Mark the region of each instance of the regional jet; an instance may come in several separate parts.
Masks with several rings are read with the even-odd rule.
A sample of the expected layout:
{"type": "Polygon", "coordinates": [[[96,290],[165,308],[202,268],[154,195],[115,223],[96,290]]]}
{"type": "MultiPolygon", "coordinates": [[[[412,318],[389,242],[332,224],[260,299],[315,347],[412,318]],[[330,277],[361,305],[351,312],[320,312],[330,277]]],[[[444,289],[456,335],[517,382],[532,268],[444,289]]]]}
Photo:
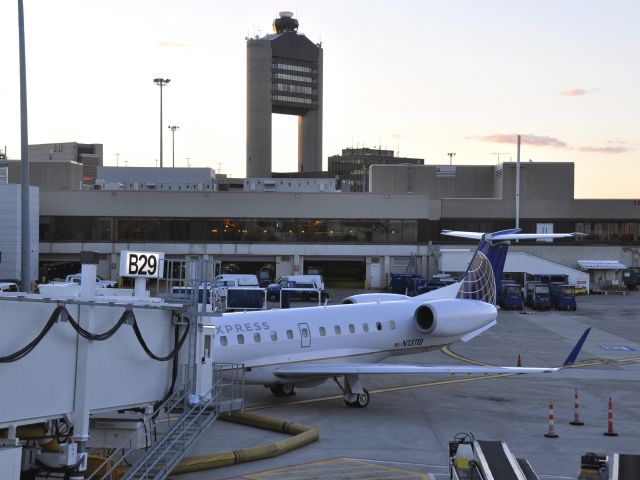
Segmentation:
{"type": "Polygon", "coordinates": [[[554,372],[573,364],[589,332],[585,331],[561,367],[527,367],[447,365],[441,366],[406,364],[380,364],[385,358],[434,350],[460,341],[467,342],[486,331],[497,323],[496,297],[510,241],[519,239],[571,237],[577,234],[521,234],[519,228],[491,233],[444,231],[448,235],[476,239],[480,241],[462,281],[427,294],[411,297],[389,294],[368,294],[351,296],[339,305],[223,314],[216,324],[214,355],[217,362],[243,364],[245,384],[260,384],[270,388],[273,394],[279,396],[293,395],[296,387],[312,387],[332,378],[340,386],[346,406],[367,407],[370,396],[360,377],[369,374],[520,374],[554,372]]]}

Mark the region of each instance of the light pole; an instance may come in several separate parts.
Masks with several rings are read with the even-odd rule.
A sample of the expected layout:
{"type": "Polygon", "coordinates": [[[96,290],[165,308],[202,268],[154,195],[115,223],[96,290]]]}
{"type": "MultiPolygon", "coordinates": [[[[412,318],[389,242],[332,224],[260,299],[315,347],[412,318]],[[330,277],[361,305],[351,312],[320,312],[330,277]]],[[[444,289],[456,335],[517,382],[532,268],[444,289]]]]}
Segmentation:
{"type": "Polygon", "coordinates": [[[116,156],[116,165],[118,168],[119,164],[119,155],[121,154],[117,153],[115,154],[116,156]]]}
{"type": "Polygon", "coordinates": [[[171,130],[172,134],[172,165],[174,169],[175,167],[175,131],[180,127],[175,125],[167,127],[171,130]]]}
{"type": "Polygon", "coordinates": [[[163,166],[163,108],[162,93],[163,87],[167,85],[170,81],[170,79],[154,78],[154,83],[160,87],[160,168],[164,167],[163,166]]]}
{"type": "Polygon", "coordinates": [[[452,161],[453,157],[457,154],[453,152],[449,153],[446,154],[449,156],[450,160],[450,165],[452,165],[452,161]]]}
{"type": "Polygon", "coordinates": [[[22,290],[25,292],[31,292],[31,254],[30,221],[30,195],[28,139],[27,98],[26,73],[26,61],[23,0],[18,0],[19,65],[20,77],[20,107],[21,129],[21,278],[22,290]]]}

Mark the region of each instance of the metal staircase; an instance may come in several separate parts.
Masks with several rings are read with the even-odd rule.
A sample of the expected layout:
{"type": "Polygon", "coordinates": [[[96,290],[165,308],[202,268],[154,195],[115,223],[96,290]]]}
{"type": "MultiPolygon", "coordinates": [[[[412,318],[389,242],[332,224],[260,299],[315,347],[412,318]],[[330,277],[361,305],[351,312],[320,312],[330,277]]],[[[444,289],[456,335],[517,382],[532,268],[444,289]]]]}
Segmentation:
{"type": "Polygon", "coordinates": [[[168,408],[166,420],[166,432],[157,443],[146,452],[144,456],[131,467],[122,480],[164,480],[183,457],[190,447],[200,436],[207,427],[213,422],[220,412],[217,404],[204,399],[192,405],[184,402],[189,399],[189,395],[186,391],[175,403],[168,408]]]}
{"type": "Polygon", "coordinates": [[[192,395],[189,383],[175,392],[156,409],[152,416],[152,428],[160,438],[146,449],[140,450],[135,444],[136,431],[116,449],[94,471],[86,480],[110,480],[117,478],[124,480],[164,480],[171,472],[201,435],[221,413],[228,413],[243,409],[243,369],[241,365],[231,364],[214,364],[213,388],[204,396],[192,395]]]}

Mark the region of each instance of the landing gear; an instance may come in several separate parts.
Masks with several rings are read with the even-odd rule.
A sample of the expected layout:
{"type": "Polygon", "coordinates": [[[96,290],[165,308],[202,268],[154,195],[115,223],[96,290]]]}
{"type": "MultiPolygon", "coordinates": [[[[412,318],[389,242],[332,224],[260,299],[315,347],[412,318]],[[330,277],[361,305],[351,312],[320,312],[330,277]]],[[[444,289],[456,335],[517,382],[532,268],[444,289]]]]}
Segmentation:
{"type": "Polygon", "coordinates": [[[368,390],[363,387],[358,375],[345,375],[345,379],[344,386],[340,384],[340,383],[336,377],[333,379],[343,392],[343,397],[345,405],[355,408],[364,408],[369,404],[370,396],[368,390]]]}
{"type": "Polygon", "coordinates": [[[290,383],[283,384],[278,384],[270,385],[269,387],[273,395],[281,397],[286,396],[290,396],[295,395],[295,388],[294,384],[290,383]]]}
{"type": "Polygon", "coordinates": [[[362,408],[366,407],[369,403],[370,399],[370,395],[367,389],[363,389],[363,393],[356,394],[356,401],[348,401],[345,395],[344,401],[345,405],[355,408],[362,408]]]}

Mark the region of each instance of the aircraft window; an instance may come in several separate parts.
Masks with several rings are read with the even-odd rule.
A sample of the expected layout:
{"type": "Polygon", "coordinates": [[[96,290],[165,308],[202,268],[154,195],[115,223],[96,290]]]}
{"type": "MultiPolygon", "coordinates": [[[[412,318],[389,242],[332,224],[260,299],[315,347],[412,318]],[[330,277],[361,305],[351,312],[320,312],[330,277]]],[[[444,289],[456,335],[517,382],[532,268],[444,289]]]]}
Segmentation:
{"type": "Polygon", "coordinates": [[[382,330],[382,323],[380,322],[376,322],[376,328],[379,332],[380,331],[382,330]]]}
{"type": "Polygon", "coordinates": [[[276,331],[272,331],[271,334],[271,340],[273,341],[277,341],[277,333],[276,331]]]}
{"type": "Polygon", "coordinates": [[[367,323],[363,323],[362,326],[363,332],[365,332],[365,333],[369,331],[369,327],[367,323]]]}
{"type": "Polygon", "coordinates": [[[291,340],[292,338],[293,340],[293,331],[291,330],[287,330],[287,338],[291,340]]]}
{"type": "Polygon", "coordinates": [[[339,325],[337,325],[334,327],[335,333],[336,335],[340,335],[341,333],[341,329],[339,325]]]}
{"type": "Polygon", "coordinates": [[[309,337],[309,333],[307,328],[302,328],[301,333],[302,333],[302,337],[306,339],[307,338],[309,337]]]}
{"type": "Polygon", "coordinates": [[[259,343],[261,342],[261,338],[260,333],[254,333],[254,341],[255,343],[259,343]]]}
{"type": "Polygon", "coordinates": [[[325,327],[319,327],[319,332],[321,336],[325,336],[326,335],[326,331],[325,327]]]}
{"type": "Polygon", "coordinates": [[[237,340],[238,344],[244,344],[244,336],[242,334],[238,334],[237,336],[237,340]]]}
{"type": "Polygon", "coordinates": [[[220,336],[220,344],[223,346],[227,346],[227,337],[225,336],[220,336]]]}
{"type": "Polygon", "coordinates": [[[389,320],[389,325],[390,329],[396,329],[396,325],[395,321],[391,320],[390,322],[389,320]]]}
{"type": "Polygon", "coordinates": [[[353,324],[349,324],[349,332],[351,333],[355,333],[355,326],[353,324]]]}

